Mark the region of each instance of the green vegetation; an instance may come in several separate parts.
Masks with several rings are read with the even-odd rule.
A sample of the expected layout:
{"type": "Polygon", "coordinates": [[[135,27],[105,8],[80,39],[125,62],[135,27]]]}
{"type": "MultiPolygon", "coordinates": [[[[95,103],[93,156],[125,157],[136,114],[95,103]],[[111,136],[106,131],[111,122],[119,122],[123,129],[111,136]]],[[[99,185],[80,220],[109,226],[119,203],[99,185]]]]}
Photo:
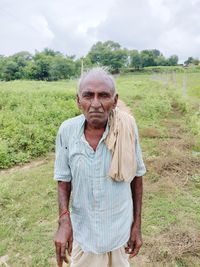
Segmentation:
{"type": "Polygon", "coordinates": [[[16,81],[8,83],[2,82],[0,84],[0,107],[1,111],[0,116],[0,168],[4,168],[9,167],[18,163],[23,163],[53,150],[55,137],[58,128],[61,122],[68,118],[79,114],[79,111],[76,106],[74,89],[75,87],[75,82],[71,81],[67,82],[59,82],[55,83],[39,82],[16,81]]]}
{"type": "Polygon", "coordinates": [[[21,79],[40,80],[45,80],[52,81],[62,79],[66,79],[80,74],[81,64],[80,60],[75,60],[73,56],[65,56],[59,52],[51,50],[46,48],[41,52],[37,52],[33,55],[28,52],[20,52],[8,57],[0,56],[0,80],[8,81],[13,80],[21,79]]]}
{"type": "Polygon", "coordinates": [[[200,249],[199,245],[200,239],[199,233],[200,227],[200,210],[199,206],[200,196],[200,137],[199,86],[200,78],[197,73],[171,73],[159,74],[154,73],[153,75],[126,75],[118,79],[118,86],[121,97],[130,107],[138,122],[143,152],[148,171],[145,177],[143,221],[144,244],[139,261],[133,259],[133,266],[137,266],[138,262],[142,267],[151,266],[199,266],[199,261],[200,249]]]}
{"type": "MultiPolygon", "coordinates": [[[[132,260],[133,266],[166,266],[183,266],[188,267],[199,266],[200,245],[200,205],[200,155],[199,106],[199,73],[189,73],[185,81],[185,73],[157,73],[152,75],[132,74],[122,76],[117,79],[117,87],[121,98],[129,106],[135,117],[139,128],[141,144],[145,161],[148,171],[144,179],[143,230],[144,245],[138,258],[132,260]]],[[[7,256],[6,261],[9,265],[17,267],[26,266],[56,266],[53,240],[53,236],[56,228],[57,206],[56,185],[53,181],[53,161],[52,156],[48,156],[45,160],[32,162],[24,168],[7,170],[1,173],[0,180],[0,205],[1,209],[0,230],[0,256],[7,256]]],[[[65,119],[80,112],[75,108],[75,81],[63,82],[22,82],[0,83],[0,91],[4,99],[1,103],[1,124],[7,122],[6,127],[1,127],[1,147],[6,144],[9,149],[9,144],[16,145],[16,150],[11,153],[13,158],[17,158],[17,147],[21,140],[28,139],[29,148],[21,148],[21,153],[28,153],[34,157],[42,154],[40,149],[32,154],[32,150],[39,139],[38,147],[45,148],[45,153],[52,150],[58,125],[65,119]],[[28,127],[27,124],[38,138],[29,140],[29,130],[20,132],[21,127],[28,127]],[[39,130],[45,136],[38,135],[39,130]]],[[[4,152],[4,156],[10,163],[10,155],[4,152]]]]}
{"type": "MultiPolygon", "coordinates": [[[[0,181],[1,185],[0,204],[1,208],[0,223],[0,256],[7,254],[9,255],[9,262],[11,262],[11,266],[19,267],[24,266],[50,266],[50,265],[50,261],[54,254],[53,234],[56,228],[57,205],[56,200],[56,189],[52,177],[53,170],[51,161],[51,164],[44,165],[33,169],[23,170],[4,175],[1,175],[0,181]]],[[[57,266],[53,263],[51,266],[57,266]]]]}
{"type": "Polygon", "coordinates": [[[133,107],[133,111],[142,128],[154,126],[155,128],[159,128],[159,132],[165,132],[165,128],[158,124],[159,120],[170,116],[175,111],[179,114],[181,114],[187,122],[186,128],[196,135],[196,144],[200,147],[200,134],[199,127],[200,119],[199,108],[200,94],[199,96],[200,88],[199,86],[200,82],[200,76],[196,73],[169,73],[161,74],[154,73],[151,75],[146,75],[142,74],[138,75],[131,75],[131,74],[122,76],[118,81],[118,90],[120,95],[129,106],[133,107]],[[184,80],[186,80],[185,89],[183,87],[184,80]]]}
{"type": "MultiPolygon", "coordinates": [[[[34,54],[24,51],[19,52],[11,56],[7,56],[0,55],[0,80],[8,81],[21,79],[54,81],[62,79],[74,78],[79,76],[83,64],[85,69],[96,66],[105,66],[113,73],[118,73],[125,70],[131,71],[136,70],[143,70],[143,68],[151,66],[177,66],[178,62],[178,55],[173,55],[166,59],[159,50],[155,49],[139,51],[135,50],[130,50],[121,47],[119,43],[111,41],[107,41],[105,42],[98,42],[92,46],[90,50],[86,56],[81,58],[76,58],[73,56],[64,55],[58,51],[56,51],[47,48],[40,52],[38,51],[34,54]]],[[[198,65],[199,63],[198,59],[194,59],[190,57],[186,63],[188,65],[198,65]]]]}
{"type": "MultiPolygon", "coordinates": [[[[110,72],[114,73],[135,72],[143,72],[147,73],[152,71],[157,72],[173,71],[184,72],[184,68],[182,66],[178,66],[178,55],[173,55],[166,59],[163,54],[157,49],[147,49],[140,51],[123,48],[119,43],[110,40],[105,42],[98,42],[92,46],[88,54],[81,58],[76,58],[73,54],[73,56],[64,55],[58,51],[46,48],[40,52],[38,51],[34,54],[24,51],[5,57],[7,56],[0,55],[0,80],[6,81],[22,79],[31,80],[39,80],[56,81],[58,80],[72,78],[80,76],[82,66],[84,66],[84,69],[90,68],[96,66],[104,66],[108,68],[110,72]]],[[[184,62],[185,66],[191,66],[193,71],[199,71],[200,67],[200,60],[190,57],[184,62]]]]}
{"type": "MultiPolygon", "coordinates": [[[[39,156],[44,155],[54,149],[54,141],[56,132],[61,122],[68,118],[79,114],[75,100],[75,94],[76,80],[68,80],[70,81],[52,82],[51,83],[40,81],[41,82],[27,81],[0,82],[0,107],[1,111],[0,116],[0,168],[4,168],[30,161],[30,160],[39,156]]],[[[200,140],[200,125],[198,105],[199,104],[200,80],[198,73],[155,73],[151,75],[146,75],[142,74],[138,75],[126,75],[119,78],[118,83],[119,93],[128,104],[135,107],[134,114],[139,121],[143,128],[150,126],[157,125],[159,119],[167,116],[174,109],[184,114],[189,130],[200,140]],[[183,93],[183,81],[186,80],[186,87],[183,93]],[[191,107],[197,105],[196,110],[191,107]],[[186,98],[186,94],[191,98],[186,98]],[[184,97],[180,95],[184,93],[184,97]]],[[[200,147],[200,141],[196,143],[197,151],[200,147]]],[[[158,130],[164,134],[165,130],[162,127],[158,130]]]]}

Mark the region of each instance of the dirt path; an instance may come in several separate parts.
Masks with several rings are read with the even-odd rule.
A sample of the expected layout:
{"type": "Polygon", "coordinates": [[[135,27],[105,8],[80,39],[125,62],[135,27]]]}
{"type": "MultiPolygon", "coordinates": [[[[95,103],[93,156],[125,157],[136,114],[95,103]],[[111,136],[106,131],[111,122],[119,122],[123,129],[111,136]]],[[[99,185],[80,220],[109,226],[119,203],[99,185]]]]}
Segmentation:
{"type": "Polygon", "coordinates": [[[122,110],[127,112],[127,113],[131,114],[131,110],[123,101],[119,99],[118,102],[117,106],[122,110]]]}
{"type": "Polygon", "coordinates": [[[20,170],[21,171],[26,170],[40,166],[46,164],[51,160],[54,158],[54,153],[50,153],[46,156],[40,157],[36,159],[34,159],[30,162],[19,165],[17,165],[13,167],[6,169],[0,170],[0,175],[3,174],[5,174],[15,172],[20,170]]]}

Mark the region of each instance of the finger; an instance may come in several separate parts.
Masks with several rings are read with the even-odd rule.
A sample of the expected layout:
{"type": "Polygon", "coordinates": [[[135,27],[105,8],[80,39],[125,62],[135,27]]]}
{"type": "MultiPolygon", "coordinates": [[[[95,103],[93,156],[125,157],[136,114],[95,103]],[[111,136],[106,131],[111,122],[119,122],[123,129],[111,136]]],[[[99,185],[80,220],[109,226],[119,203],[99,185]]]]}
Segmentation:
{"type": "Polygon", "coordinates": [[[71,256],[72,249],[73,239],[70,239],[68,242],[68,248],[67,248],[69,256],[71,256]]]}
{"type": "Polygon", "coordinates": [[[130,241],[129,239],[125,247],[125,250],[129,249],[130,245],[130,241]]]}
{"type": "Polygon", "coordinates": [[[134,250],[129,247],[125,247],[125,253],[129,254],[134,250]]]}
{"type": "Polygon", "coordinates": [[[130,253],[129,258],[131,258],[137,255],[139,251],[140,250],[135,248],[131,254],[130,253]]]}
{"type": "Polygon", "coordinates": [[[63,259],[62,261],[61,254],[61,245],[55,242],[56,251],[56,255],[58,267],[62,267],[63,259]]]}
{"type": "Polygon", "coordinates": [[[129,240],[126,247],[125,246],[125,251],[127,254],[131,254],[135,248],[135,242],[130,240],[129,240]]]}
{"type": "Polygon", "coordinates": [[[136,242],[136,248],[139,250],[143,244],[144,243],[140,240],[141,241],[136,242]]]}
{"type": "Polygon", "coordinates": [[[61,246],[61,259],[65,261],[67,264],[68,262],[66,255],[66,246],[67,245],[63,244],[61,246]]]}

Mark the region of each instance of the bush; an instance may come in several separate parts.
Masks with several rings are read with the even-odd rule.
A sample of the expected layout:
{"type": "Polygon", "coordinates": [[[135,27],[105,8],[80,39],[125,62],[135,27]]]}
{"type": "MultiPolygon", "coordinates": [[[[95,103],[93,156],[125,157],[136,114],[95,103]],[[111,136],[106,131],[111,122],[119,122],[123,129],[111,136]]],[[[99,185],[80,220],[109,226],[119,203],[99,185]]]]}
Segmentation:
{"type": "Polygon", "coordinates": [[[70,82],[66,83],[60,82],[48,84],[47,82],[22,82],[0,83],[0,105],[1,109],[0,120],[0,149],[0,168],[5,168],[17,164],[26,162],[33,158],[43,155],[54,149],[55,138],[59,125],[66,119],[79,114],[79,111],[76,105],[75,98],[75,91],[73,87],[75,88],[75,84],[70,82]]]}

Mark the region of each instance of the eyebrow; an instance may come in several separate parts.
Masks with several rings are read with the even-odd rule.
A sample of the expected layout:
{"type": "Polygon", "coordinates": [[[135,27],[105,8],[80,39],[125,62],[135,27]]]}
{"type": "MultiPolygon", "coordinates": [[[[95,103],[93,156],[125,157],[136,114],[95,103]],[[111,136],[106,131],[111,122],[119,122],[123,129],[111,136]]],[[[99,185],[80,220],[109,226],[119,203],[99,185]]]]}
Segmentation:
{"type": "Polygon", "coordinates": [[[85,94],[93,94],[93,92],[89,91],[84,91],[82,92],[83,96],[85,94]]]}
{"type": "MultiPolygon", "coordinates": [[[[89,90],[87,91],[82,91],[82,94],[94,94],[94,92],[89,90]]],[[[100,91],[102,92],[98,92],[98,94],[107,94],[111,95],[111,92],[105,91],[100,91]]]]}

